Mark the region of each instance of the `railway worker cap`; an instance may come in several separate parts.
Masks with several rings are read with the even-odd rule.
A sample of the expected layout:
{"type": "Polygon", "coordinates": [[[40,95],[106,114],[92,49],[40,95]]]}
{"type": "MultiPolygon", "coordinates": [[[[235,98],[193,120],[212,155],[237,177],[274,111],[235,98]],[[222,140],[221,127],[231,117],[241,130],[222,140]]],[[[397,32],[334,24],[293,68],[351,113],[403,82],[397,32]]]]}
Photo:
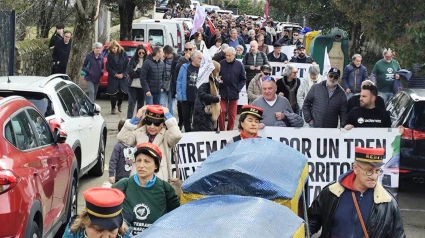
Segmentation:
{"type": "Polygon", "coordinates": [[[357,146],[356,148],[355,146],[355,161],[363,162],[365,163],[369,163],[376,167],[380,167],[384,164],[383,161],[385,150],[384,148],[365,148],[357,146]]]}

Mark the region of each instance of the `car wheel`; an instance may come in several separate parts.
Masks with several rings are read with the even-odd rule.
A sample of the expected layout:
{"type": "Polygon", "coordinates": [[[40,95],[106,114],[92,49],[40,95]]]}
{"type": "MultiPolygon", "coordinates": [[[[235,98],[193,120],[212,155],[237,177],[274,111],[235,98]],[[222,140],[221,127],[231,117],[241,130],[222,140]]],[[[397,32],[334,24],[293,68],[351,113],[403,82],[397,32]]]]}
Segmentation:
{"type": "Polygon", "coordinates": [[[98,177],[102,176],[104,172],[105,156],[105,146],[104,142],[103,133],[101,133],[100,137],[98,153],[97,162],[95,166],[91,169],[89,173],[94,176],[98,176],[98,177]]]}
{"type": "Polygon", "coordinates": [[[34,221],[32,221],[30,236],[30,238],[42,238],[40,230],[36,222],[34,221]]]}
{"type": "Polygon", "coordinates": [[[78,190],[77,181],[74,176],[72,179],[71,184],[72,184],[70,192],[69,197],[66,213],[67,212],[66,220],[64,224],[62,224],[62,225],[55,236],[56,237],[62,237],[65,231],[66,227],[70,220],[73,216],[77,215],[77,208],[78,194],[78,190]]]}

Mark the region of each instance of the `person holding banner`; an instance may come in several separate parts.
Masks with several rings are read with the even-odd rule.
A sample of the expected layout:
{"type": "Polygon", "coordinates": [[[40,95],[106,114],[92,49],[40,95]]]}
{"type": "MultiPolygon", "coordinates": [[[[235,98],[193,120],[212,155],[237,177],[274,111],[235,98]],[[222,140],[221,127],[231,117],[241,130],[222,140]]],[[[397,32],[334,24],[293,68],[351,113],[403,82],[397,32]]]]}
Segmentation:
{"type": "Polygon", "coordinates": [[[304,102],[305,99],[309,91],[314,84],[319,83],[323,81],[323,77],[320,73],[320,69],[319,65],[313,65],[309,67],[308,72],[309,74],[302,81],[297,93],[297,100],[299,108],[302,109],[304,102]]]}
{"type": "Polygon", "coordinates": [[[288,63],[288,58],[286,54],[282,52],[281,53],[281,49],[282,45],[279,43],[275,43],[273,46],[273,52],[270,52],[267,56],[269,62],[279,62],[288,63]]]}
{"type": "Polygon", "coordinates": [[[298,107],[297,100],[297,93],[301,83],[300,79],[297,77],[298,71],[298,70],[294,65],[290,64],[288,64],[283,71],[283,78],[280,79],[276,81],[277,87],[277,91],[276,93],[281,96],[286,97],[289,101],[294,112],[295,113],[299,114],[300,108],[298,107]]]}
{"type": "Polygon", "coordinates": [[[228,119],[227,130],[233,130],[236,118],[239,95],[247,80],[243,64],[239,61],[235,59],[236,53],[235,48],[230,47],[225,50],[225,60],[220,61],[221,71],[220,69],[221,82],[219,85],[220,94],[221,98],[220,105],[222,110],[219,117],[219,126],[221,131],[225,131],[225,124],[226,110],[228,105],[228,119]]]}
{"type": "Polygon", "coordinates": [[[290,61],[290,62],[297,63],[306,63],[311,64],[315,63],[314,59],[305,53],[305,46],[301,44],[297,46],[297,54],[292,57],[290,61]]]}
{"type": "Polygon", "coordinates": [[[384,171],[380,168],[383,164],[383,158],[386,151],[382,148],[369,148],[355,147],[355,161],[351,170],[340,176],[337,181],[332,182],[320,192],[307,211],[310,235],[315,234],[321,229],[321,237],[344,237],[389,238],[402,238],[406,237],[399,208],[396,199],[378,182],[379,175],[384,171]]]}
{"type": "Polygon", "coordinates": [[[260,120],[262,120],[263,110],[264,109],[251,105],[243,105],[241,113],[239,118],[239,122],[238,129],[240,130],[240,134],[239,135],[232,138],[231,140],[227,141],[227,145],[234,142],[249,138],[260,138],[260,136],[258,136],[258,132],[260,124],[260,120]]]}
{"type": "Polygon", "coordinates": [[[219,63],[213,60],[214,68],[213,72],[209,75],[209,82],[203,83],[198,89],[197,97],[195,101],[194,111],[193,118],[193,131],[213,131],[217,128],[218,122],[217,120],[219,116],[220,112],[220,97],[218,89],[217,81],[221,67],[219,63]]]}

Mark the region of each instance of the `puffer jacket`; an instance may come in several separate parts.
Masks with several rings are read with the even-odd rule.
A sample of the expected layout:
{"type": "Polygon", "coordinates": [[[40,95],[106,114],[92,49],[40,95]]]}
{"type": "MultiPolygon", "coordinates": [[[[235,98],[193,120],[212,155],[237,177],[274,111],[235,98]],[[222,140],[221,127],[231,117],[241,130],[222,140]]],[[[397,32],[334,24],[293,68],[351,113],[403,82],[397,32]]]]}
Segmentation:
{"type": "Polygon", "coordinates": [[[247,79],[246,76],[243,64],[239,60],[234,59],[233,61],[229,63],[225,60],[220,61],[221,68],[220,72],[220,76],[222,76],[222,82],[219,86],[220,95],[222,99],[233,100],[239,100],[239,93],[245,84],[247,79]]]}
{"type": "Polygon", "coordinates": [[[269,64],[269,62],[265,53],[259,50],[256,56],[256,64],[254,65],[254,57],[252,53],[253,52],[246,53],[243,59],[243,64],[245,68],[247,80],[247,84],[248,86],[251,80],[256,74],[260,73],[260,70],[251,70],[250,67],[251,66],[262,66],[266,64],[269,64]]]}
{"type": "Polygon", "coordinates": [[[146,92],[156,93],[160,93],[162,88],[163,88],[164,81],[165,65],[163,61],[159,60],[160,61],[155,61],[151,55],[149,55],[146,60],[143,64],[141,71],[140,78],[143,90],[146,92]]]}
{"type": "MultiPolygon", "coordinates": [[[[378,182],[373,191],[373,198],[374,198],[371,212],[365,226],[369,237],[378,238],[402,238],[406,237],[404,231],[400,213],[397,202],[392,195],[388,193],[382,185],[378,182]]],[[[321,237],[326,238],[331,237],[331,230],[334,216],[341,197],[346,188],[339,183],[334,181],[324,188],[308,209],[308,221],[311,234],[315,234],[322,228],[321,237]]]]}
{"type": "Polygon", "coordinates": [[[256,99],[262,96],[262,85],[260,79],[261,81],[261,72],[254,76],[254,77],[250,82],[248,86],[247,95],[248,93],[248,99],[249,103],[251,103],[256,99]]]}
{"type": "Polygon", "coordinates": [[[285,115],[285,119],[281,121],[276,122],[275,126],[282,127],[294,127],[298,128],[303,127],[304,123],[303,119],[299,114],[287,111],[284,111],[283,114],[285,115]]]}
{"type": "MultiPolygon", "coordinates": [[[[161,179],[168,182],[171,175],[172,168],[171,167],[171,150],[179,141],[182,137],[182,134],[177,123],[176,119],[173,117],[165,121],[165,127],[156,135],[152,143],[159,147],[162,153],[163,157],[161,161],[159,171],[156,175],[161,179]]],[[[133,125],[130,121],[130,119],[127,119],[123,127],[117,136],[118,141],[130,146],[135,146],[138,144],[145,142],[149,142],[149,137],[146,130],[146,126],[143,126],[137,129],[137,125],[133,125]]],[[[135,166],[134,165],[131,174],[135,174],[134,173],[135,166]]]]}
{"type": "Polygon", "coordinates": [[[199,87],[197,97],[195,101],[194,107],[193,120],[192,126],[194,131],[214,131],[214,124],[211,115],[207,115],[204,110],[206,106],[212,104],[219,103],[220,99],[218,96],[211,94],[210,86],[210,82],[203,84],[199,87]]]}
{"type": "Polygon", "coordinates": [[[309,123],[312,119],[314,127],[319,128],[338,128],[338,118],[340,121],[340,127],[342,128],[345,126],[347,118],[347,101],[345,93],[340,85],[337,85],[333,94],[329,99],[329,93],[326,85],[326,81],[322,81],[321,83],[313,85],[308,93],[303,106],[303,115],[306,122],[309,123]]]}
{"type": "Polygon", "coordinates": [[[304,101],[309,91],[314,84],[319,83],[323,81],[323,76],[319,74],[317,77],[316,81],[311,80],[310,75],[309,75],[302,80],[301,83],[300,87],[298,88],[297,97],[297,102],[300,109],[304,108],[303,107],[304,101]]]}
{"type": "Polygon", "coordinates": [[[361,65],[357,68],[353,63],[349,63],[344,69],[342,79],[342,84],[344,91],[348,89],[350,89],[352,94],[359,93],[360,93],[361,89],[361,85],[363,81],[368,79],[367,69],[365,66],[361,65]]]}

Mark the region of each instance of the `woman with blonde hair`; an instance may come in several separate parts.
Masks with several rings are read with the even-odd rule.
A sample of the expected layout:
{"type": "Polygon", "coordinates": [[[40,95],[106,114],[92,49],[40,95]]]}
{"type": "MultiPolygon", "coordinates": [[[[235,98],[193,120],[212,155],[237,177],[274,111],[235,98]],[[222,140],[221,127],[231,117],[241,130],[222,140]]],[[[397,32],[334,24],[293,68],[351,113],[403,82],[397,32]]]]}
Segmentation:
{"type": "Polygon", "coordinates": [[[220,113],[220,97],[217,85],[218,76],[220,71],[221,66],[217,61],[213,61],[215,68],[209,77],[209,81],[201,85],[198,90],[197,97],[195,101],[192,128],[193,126],[193,131],[213,131],[217,128],[218,122],[217,124],[218,117],[220,113]]]}
{"type": "Polygon", "coordinates": [[[83,195],[86,202],[86,209],[77,216],[72,217],[63,235],[63,238],[78,238],[119,237],[130,237],[131,231],[125,221],[122,212],[123,208],[122,205],[126,196],[118,189],[95,187],[84,191],[83,195]]]}
{"type": "Polygon", "coordinates": [[[108,79],[106,93],[110,95],[111,105],[111,114],[116,114],[116,110],[122,113],[121,107],[123,96],[128,93],[128,87],[127,83],[128,73],[128,66],[129,60],[127,55],[124,50],[117,41],[112,41],[108,49],[108,54],[107,58],[106,69],[108,72],[108,79]]]}
{"type": "MultiPolygon", "coordinates": [[[[146,105],[137,111],[136,116],[131,119],[126,120],[123,127],[118,134],[117,137],[119,141],[127,145],[132,146],[145,142],[149,142],[159,147],[160,150],[163,155],[164,159],[162,159],[159,168],[159,170],[156,175],[161,179],[168,182],[171,177],[171,150],[179,141],[182,137],[182,134],[179,128],[177,121],[167,108],[159,105],[146,105]]],[[[133,166],[130,175],[136,174],[135,166],[133,166]]]]}

